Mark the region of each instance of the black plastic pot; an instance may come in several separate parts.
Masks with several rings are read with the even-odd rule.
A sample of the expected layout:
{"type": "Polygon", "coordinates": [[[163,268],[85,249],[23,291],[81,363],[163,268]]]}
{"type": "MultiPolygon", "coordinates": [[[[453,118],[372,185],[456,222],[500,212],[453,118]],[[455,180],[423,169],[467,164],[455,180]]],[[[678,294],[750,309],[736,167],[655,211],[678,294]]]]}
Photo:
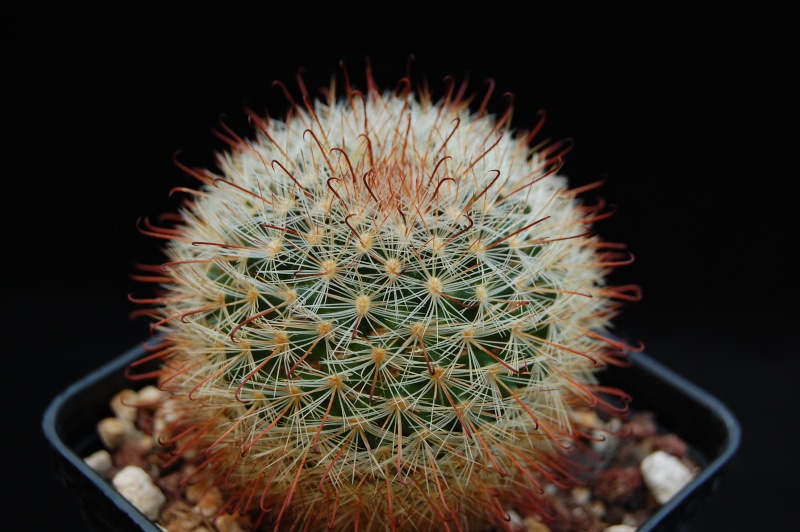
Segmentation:
{"type": "MultiPolygon", "coordinates": [[[[704,504],[719,485],[723,468],[737,450],[740,440],[740,426],[734,415],[718,400],[646,355],[640,353],[631,355],[633,365],[627,369],[609,368],[600,375],[603,384],[620,387],[634,397],[633,408],[641,410],[652,410],[657,417],[659,426],[678,435],[688,444],[693,457],[702,467],[701,472],[675,496],[638,528],[636,532],[652,532],[687,530],[699,505],[704,504]]],[[[132,386],[123,373],[127,365],[145,354],[144,347],[138,345],[69,387],[52,401],[43,418],[44,434],[54,450],[56,472],[59,479],[76,498],[91,529],[99,532],[114,531],[160,531],[155,525],[117,492],[111,485],[84,462],[83,458],[103,447],[95,430],[98,420],[111,415],[109,401],[120,389],[132,386]]]]}

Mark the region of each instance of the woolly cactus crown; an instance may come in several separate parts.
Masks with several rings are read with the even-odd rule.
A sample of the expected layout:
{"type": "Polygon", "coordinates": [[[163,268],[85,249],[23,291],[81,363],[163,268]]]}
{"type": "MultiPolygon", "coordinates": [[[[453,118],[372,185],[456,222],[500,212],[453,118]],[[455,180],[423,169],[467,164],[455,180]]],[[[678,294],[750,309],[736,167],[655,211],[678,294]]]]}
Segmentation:
{"type": "Polygon", "coordinates": [[[188,196],[171,227],[144,226],[142,231],[165,240],[166,263],[145,278],[161,285],[158,297],[146,300],[158,343],[149,359],[161,360],[160,385],[171,392],[172,421],[162,438],[176,446],[176,455],[197,462],[192,481],[217,482],[229,495],[227,510],[254,511],[273,526],[352,528],[466,528],[502,522],[507,501],[536,505],[544,484],[567,482],[565,450],[588,431],[575,409],[602,406],[594,372],[622,358],[626,347],[609,338],[608,329],[621,301],[638,298],[636,287],[606,287],[605,274],[630,259],[621,246],[603,242],[590,227],[606,215],[600,206],[585,206],[558,171],[568,143],[530,145],[541,124],[528,134],[510,130],[510,111],[497,118],[481,107],[473,112],[463,89],[452,84],[438,102],[425,88],[414,92],[406,77],[395,91],[380,92],[368,72],[366,91],[354,90],[347,79],[341,97],[334,82],[321,101],[307,95],[281,120],[252,115],[254,138],[228,137],[229,150],[218,155],[218,172],[186,169],[202,183],[196,190],[182,189],[188,196]]]}

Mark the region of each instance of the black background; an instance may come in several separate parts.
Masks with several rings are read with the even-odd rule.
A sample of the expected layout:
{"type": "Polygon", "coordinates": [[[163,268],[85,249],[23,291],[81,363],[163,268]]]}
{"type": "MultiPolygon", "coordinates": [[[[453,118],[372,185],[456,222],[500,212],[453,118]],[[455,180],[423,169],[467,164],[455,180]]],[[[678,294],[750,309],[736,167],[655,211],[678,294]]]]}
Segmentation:
{"type": "Polygon", "coordinates": [[[540,138],[575,140],[563,171],[576,185],[606,179],[599,193],[619,210],[597,229],[609,239],[628,243],[636,263],[617,272],[616,280],[642,285],[644,300],[627,308],[617,321],[617,333],[644,341],[647,353],[722,400],[742,422],[743,438],[740,449],[725,471],[720,491],[697,514],[695,530],[779,530],[794,518],[798,463],[788,436],[797,416],[797,235],[796,180],[798,69],[796,56],[776,41],[740,41],[705,33],[709,24],[725,29],[730,20],[712,12],[694,13],[689,38],[664,41],[524,40],[506,43],[499,34],[474,33],[469,39],[420,44],[408,34],[379,42],[375,37],[343,45],[334,38],[315,43],[292,33],[273,35],[268,30],[214,35],[175,25],[146,24],[130,30],[88,23],[35,34],[48,44],[42,51],[12,59],[6,106],[5,172],[2,321],[6,328],[3,357],[12,367],[2,372],[13,431],[4,432],[12,471],[3,478],[20,486],[10,489],[32,530],[81,530],[82,522],[71,495],[55,479],[40,422],[46,406],[64,387],[146,338],[146,323],[130,319],[133,263],[158,260],[158,243],[140,235],[135,228],[138,216],[157,214],[173,205],[167,196],[171,187],[194,184],[174,164],[173,155],[191,166],[210,166],[224,144],[213,135],[221,116],[235,131],[249,135],[244,106],[281,116],[287,102],[271,81],[282,80],[297,95],[295,73],[300,66],[309,91],[327,85],[343,59],[353,81],[363,86],[365,58],[369,56],[379,85],[394,88],[413,54],[411,70],[416,80],[427,79],[436,94],[441,95],[444,76],[469,77],[471,88],[482,96],[491,77],[497,85],[488,110],[500,114],[505,108],[504,91],[514,93],[514,127],[532,128],[542,108],[548,117],[540,138]]]}

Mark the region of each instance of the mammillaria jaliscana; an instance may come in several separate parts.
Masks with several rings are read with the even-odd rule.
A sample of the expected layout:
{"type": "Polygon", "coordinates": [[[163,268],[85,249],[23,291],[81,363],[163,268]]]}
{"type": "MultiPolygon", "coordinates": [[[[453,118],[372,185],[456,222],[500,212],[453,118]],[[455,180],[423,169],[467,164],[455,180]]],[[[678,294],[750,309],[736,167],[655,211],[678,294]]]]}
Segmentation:
{"type": "Polygon", "coordinates": [[[139,279],[155,283],[157,295],[132,300],[146,305],[156,340],[146,360],[159,360],[159,385],[169,392],[174,421],[162,432],[161,441],[174,445],[174,455],[196,463],[189,481],[213,482],[226,493],[227,511],[254,512],[261,526],[307,529],[474,529],[503,523],[509,502],[538,508],[544,484],[569,485],[571,466],[566,450],[593,432],[577,411],[625,408],[625,393],[598,387],[595,372],[609,363],[622,363],[629,348],[611,335],[611,321],[625,302],[639,299],[638,287],[607,285],[607,273],[631,260],[623,245],[603,241],[591,227],[610,214],[602,204],[587,205],[580,196],[594,185],[573,189],[559,172],[570,142],[535,143],[544,114],[531,131],[512,131],[510,107],[498,117],[486,111],[488,96],[475,108],[463,85],[449,80],[441,98],[403,78],[394,90],[381,91],[367,68],[365,90],[356,89],[346,75],[341,90],[335,81],[315,100],[300,83],[301,98],[291,98],[287,115],[279,120],[249,113],[255,135],[248,139],[227,131],[227,151],[218,153],[216,170],[184,168],[200,182],[196,189],[180,188],[186,199],[167,225],[142,221],[142,232],[164,240],[165,264],[144,268],[139,279]]]}

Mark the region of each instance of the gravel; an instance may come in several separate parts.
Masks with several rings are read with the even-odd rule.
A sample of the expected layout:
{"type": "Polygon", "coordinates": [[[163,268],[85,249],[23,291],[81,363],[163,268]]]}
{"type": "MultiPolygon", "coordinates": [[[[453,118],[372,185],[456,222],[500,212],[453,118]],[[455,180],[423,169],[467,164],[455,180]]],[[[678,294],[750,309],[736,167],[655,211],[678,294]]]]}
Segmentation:
{"type": "MultiPolygon", "coordinates": [[[[678,436],[660,428],[654,413],[647,411],[632,412],[624,421],[615,418],[603,420],[590,410],[584,414],[601,427],[602,441],[585,442],[592,453],[601,453],[605,460],[583,479],[584,483],[567,490],[545,485],[546,513],[529,508],[508,507],[509,527],[514,532],[632,532],[686,485],[699,471],[699,466],[692,458],[687,444],[678,436]]],[[[193,465],[180,462],[168,470],[162,467],[168,450],[161,446],[152,434],[170,412],[159,407],[164,394],[151,384],[136,392],[126,388],[110,401],[115,416],[97,421],[97,431],[104,448],[86,457],[86,462],[147,516],[168,532],[242,532],[253,529],[255,516],[223,513],[223,494],[215,487],[178,483],[193,465]],[[131,404],[140,404],[139,408],[132,410],[131,404]]],[[[586,461],[589,452],[583,451],[572,458],[586,461]]],[[[264,530],[271,529],[265,521],[264,530]]]]}

